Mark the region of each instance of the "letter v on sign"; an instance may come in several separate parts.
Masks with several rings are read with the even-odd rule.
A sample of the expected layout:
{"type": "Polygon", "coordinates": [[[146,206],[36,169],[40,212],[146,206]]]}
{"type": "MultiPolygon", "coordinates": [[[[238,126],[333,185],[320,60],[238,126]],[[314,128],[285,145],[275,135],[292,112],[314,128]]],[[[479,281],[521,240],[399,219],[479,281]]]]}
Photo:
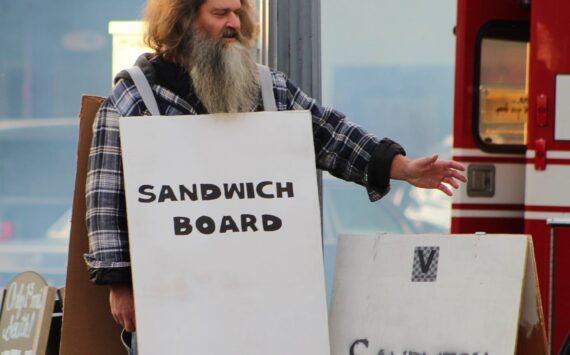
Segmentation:
{"type": "Polygon", "coordinates": [[[427,262],[425,260],[424,253],[423,249],[418,251],[419,256],[420,268],[423,273],[427,273],[429,271],[429,267],[433,261],[434,255],[435,257],[436,250],[430,250],[429,256],[427,262]]]}
{"type": "Polygon", "coordinates": [[[439,257],[439,247],[416,247],[414,253],[412,275],[412,282],[435,282],[437,278],[437,274],[439,257]]]}

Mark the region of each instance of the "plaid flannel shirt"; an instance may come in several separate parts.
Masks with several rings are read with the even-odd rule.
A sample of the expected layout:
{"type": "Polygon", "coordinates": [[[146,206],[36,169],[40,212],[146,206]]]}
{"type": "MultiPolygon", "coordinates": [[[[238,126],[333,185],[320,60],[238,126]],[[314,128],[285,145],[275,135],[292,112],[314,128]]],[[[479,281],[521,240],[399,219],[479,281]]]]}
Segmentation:
{"type": "MultiPolygon", "coordinates": [[[[119,118],[126,116],[140,116],[148,113],[134,84],[124,77],[117,82],[112,93],[101,106],[94,124],[94,134],[89,156],[86,190],[87,211],[86,218],[89,240],[89,253],[84,256],[93,284],[130,283],[130,260],[127,225],[119,131],[119,118]]],[[[372,201],[379,199],[389,191],[389,168],[394,154],[406,154],[399,145],[385,138],[381,141],[347,119],[338,111],[319,105],[316,101],[305,94],[282,73],[272,70],[273,88],[278,110],[309,110],[312,115],[312,123],[317,167],[345,180],[352,181],[365,186],[372,201]],[[369,167],[372,155],[378,155],[374,168],[369,167]],[[376,180],[384,181],[369,181],[371,176],[376,180]]],[[[149,79],[162,115],[193,115],[201,113],[198,109],[166,87],[155,84],[149,79]]],[[[148,77],[152,67],[148,61],[142,64],[138,63],[148,77]]],[[[258,111],[263,109],[261,98],[258,106],[251,111],[258,111]]]]}

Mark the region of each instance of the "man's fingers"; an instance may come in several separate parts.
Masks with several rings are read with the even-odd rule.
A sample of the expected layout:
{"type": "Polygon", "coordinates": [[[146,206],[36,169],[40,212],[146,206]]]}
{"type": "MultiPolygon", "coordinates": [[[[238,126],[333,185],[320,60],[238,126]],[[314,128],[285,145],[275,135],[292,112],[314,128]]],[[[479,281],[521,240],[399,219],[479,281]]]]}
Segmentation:
{"type": "Polygon", "coordinates": [[[451,197],[453,195],[451,191],[444,183],[440,183],[437,188],[437,189],[441,191],[447,195],[451,197]]]}
{"type": "Polygon", "coordinates": [[[467,182],[467,177],[455,170],[451,170],[452,177],[462,182],[467,182]]]}
{"type": "Polygon", "coordinates": [[[444,174],[444,178],[450,179],[455,181],[459,181],[464,183],[467,182],[467,178],[462,174],[454,170],[449,170],[444,174]]]}
{"type": "Polygon", "coordinates": [[[126,330],[130,332],[134,331],[135,327],[134,305],[133,301],[132,288],[130,285],[113,285],[111,287],[109,297],[111,312],[116,322],[126,330]]]}
{"type": "Polygon", "coordinates": [[[465,171],[465,167],[461,164],[455,161],[449,161],[449,168],[461,171],[465,171]]]}
{"type": "Polygon", "coordinates": [[[411,175],[416,175],[434,168],[434,164],[438,164],[438,156],[434,154],[435,155],[420,157],[422,158],[415,159],[411,161],[412,170],[411,175]]]}
{"type": "Polygon", "coordinates": [[[122,327],[125,328],[125,321],[126,317],[121,313],[118,313],[112,312],[113,317],[116,323],[122,327]]]}
{"type": "Polygon", "coordinates": [[[453,178],[462,182],[467,182],[467,178],[462,174],[456,170],[450,169],[449,169],[445,171],[444,176],[446,178],[453,178]]]}
{"type": "Polygon", "coordinates": [[[124,328],[124,326],[121,318],[117,315],[113,313],[112,314],[112,315],[114,319],[117,324],[124,328]]]}
{"type": "Polygon", "coordinates": [[[450,178],[444,178],[443,181],[444,183],[452,186],[456,189],[460,188],[459,187],[459,184],[454,179],[450,178]]]}
{"type": "Polygon", "coordinates": [[[125,316],[123,325],[122,325],[125,330],[129,332],[133,332],[136,330],[135,327],[134,319],[129,317],[126,317],[125,316]]]}
{"type": "Polygon", "coordinates": [[[467,178],[466,176],[462,174],[457,172],[458,171],[453,171],[452,174],[454,178],[462,182],[467,182],[467,178]]]}
{"type": "Polygon", "coordinates": [[[433,164],[437,162],[438,156],[437,154],[434,154],[430,156],[427,156],[421,159],[421,165],[425,167],[429,167],[433,164]]]}
{"type": "Polygon", "coordinates": [[[124,313],[117,314],[113,314],[113,316],[117,324],[118,324],[128,332],[132,332],[136,330],[134,315],[133,313],[129,312],[122,312],[124,313]]]}

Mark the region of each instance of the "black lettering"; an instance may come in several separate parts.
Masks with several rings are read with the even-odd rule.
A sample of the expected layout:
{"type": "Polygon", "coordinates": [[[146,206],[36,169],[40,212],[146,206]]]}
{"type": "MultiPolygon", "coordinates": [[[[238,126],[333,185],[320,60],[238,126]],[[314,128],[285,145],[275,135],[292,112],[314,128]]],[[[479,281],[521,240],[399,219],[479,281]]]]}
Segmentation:
{"type": "Polygon", "coordinates": [[[234,184],[228,185],[230,184],[224,184],[224,194],[226,199],[230,199],[233,198],[234,193],[235,194],[237,195],[239,199],[244,199],[244,192],[245,194],[244,188],[244,184],[240,183],[238,188],[238,184],[234,184]]]}
{"type": "Polygon", "coordinates": [[[141,197],[139,197],[138,201],[144,203],[148,203],[153,202],[156,200],[156,196],[152,191],[155,187],[151,185],[141,185],[139,188],[139,194],[144,195],[149,197],[145,199],[141,197]]]}
{"type": "Polygon", "coordinates": [[[220,229],[220,233],[226,233],[229,229],[233,232],[239,232],[239,229],[237,225],[231,216],[225,216],[223,217],[222,217],[220,229]]]}
{"type": "Polygon", "coordinates": [[[173,218],[174,222],[174,227],[175,235],[189,235],[192,231],[192,227],[190,223],[190,218],[184,217],[175,217],[173,218]]]}
{"type": "Polygon", "coordinates": [[[158,202],[161,203],[167,200],[167,199],[171,201],[177,201],[176,195],[175,194],[172,188],[168,185],[163,185],[161,189],[158,202]]]}
{"type": "Polygon", "coordinates": [[[253,215],[244,214],[242,215],[241,216],[241,228],[242,232],[246,232],[248,228],[250,228],[255,232],[258,230],[255,224],[256,224],[256,217],[253,215]]]}
{"type": "Polygon", "coordinates": [[[195,224],[197,229],[200,233],[208,235],[213,233],[215,230],[215,223],[212,218],[211,218],[207,216],[202,216],[197,219],[195,224]]]}
{"type": "Polygon", "coordinates": [[[436,253],[436,250],[431,250],[430,254],[428,258],[427,263],[425,261],[424,255],[422,250],[418,250],[420,265],[420,267],[423,273],[427,273],[431,264],[436,253]]]}
{"type": "Polygon", "coordinates": [[[280,229],[282,225],[282,222],[280,218],[272,215],[264,214],[262,217],[263,230],[269,232],[276,231],[280,229]]]}
{"type": "Polygon", "coordinates": [[[214,200],[220,197],[221,195],[221,191],[219,187],[215,185],[211,184],[201,184],[200,186],[201,190],[201,194],[202,200],[206,201],[209,200],[214,200]]]}
{"type": "Polygon", "coordinates": [[[495,111],[496,111],[496,113],[504,112],[508,112],[509,108],[508,103],[504,103],[504,106],[502,106],[498,107],[495,111]]]}
{"type": "Polygon", "coordinates": [[[246,183],[247,194],[247,198],[250,199],[256,198],[255,197],[254,184],[252,183],[246,183]]]}
{"type": "Polygon", "coordinates": [[[263,198],[266,198],[271,199],[275,197],[274,195],[263,192],[263,189],[264,187],[272,184],[273,183],[269,181],[265,181],[260,183],[259,183],[256,188],[257,195],[263,198]]]}
{"type": "Polygon", "coordinates": [[[194,201],[198,200],[198,194],[196,188],[196,184],[192,184],[192,190],[188,189],[185,185],[179,185],[180,197],[181,202],[186,200],[186,196],[190,199],[188,200],[194,201]]]}
{"type": "Polygon", "coordinates": [[[356,347],[359,344],[363,344],[367,349],[369,345],[369,341],[366,339],[360,339],[355,341],[354,341],[349,350],[350,355],[355,355],[355,353],[354,351],[356,347]]]}
{"type": "Polygon", "coordinates": [[[283,193],[286,192],[287,193],[287,197],[290,198],[294,197],[293,186],[294,185],[290,182],[286,183],[284,187],[282,183],[277,183],[277,187],[276,188],[277,192],[277,196],[278,198],[282,198],[283,197],[283,193]]]}

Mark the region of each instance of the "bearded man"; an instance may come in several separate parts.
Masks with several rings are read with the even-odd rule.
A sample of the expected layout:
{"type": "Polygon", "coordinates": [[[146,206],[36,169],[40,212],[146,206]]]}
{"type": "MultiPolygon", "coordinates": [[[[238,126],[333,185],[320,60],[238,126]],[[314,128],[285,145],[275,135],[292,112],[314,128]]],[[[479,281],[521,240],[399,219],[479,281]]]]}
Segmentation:
{"type": "MultiPolygon", "coordinates": [[[[145,40],[155,53],[141,56],[136,64],[142,70],[150,84],[162,115],[190,115],[225,112],[247,112],[264,110],[264,103],[260,94],[259,73],[251,55],[257,32],[254,7],[249,0],[149,0],[145,12],[148,29],[145,40]]],[[[116,321],[129,332],[136,330],[131,281],[128,236],[118,124],[119,117],[146,115],[148,111],[129,74],[123,70],[115,79],[115,87],[100,109],[94,125],[94,136],[90,153],[86,195],[87,201],[87,222],[90,250],[85,256],[93,283],[110,285],[110,301],[111,311],[116,321]]],[[[418,187],[438,189],[449,195],[453,194],[447,185],[457,188],[458,182],[467,180],[459,171],[465,169],[457,162],[438,160],[436,155],[413,160],[407,159],[401,146],[389,139],[379,139],[348,120],[340,112],[324,107],[306,95],[282,73],[272,70],[273,93],[278,110],[308,110],[311,114],[317,167],[345,180],[356,182],[366,188],[372,201],[379,199],[389,191],[390,179],[404,180],[418,187]]]]}

